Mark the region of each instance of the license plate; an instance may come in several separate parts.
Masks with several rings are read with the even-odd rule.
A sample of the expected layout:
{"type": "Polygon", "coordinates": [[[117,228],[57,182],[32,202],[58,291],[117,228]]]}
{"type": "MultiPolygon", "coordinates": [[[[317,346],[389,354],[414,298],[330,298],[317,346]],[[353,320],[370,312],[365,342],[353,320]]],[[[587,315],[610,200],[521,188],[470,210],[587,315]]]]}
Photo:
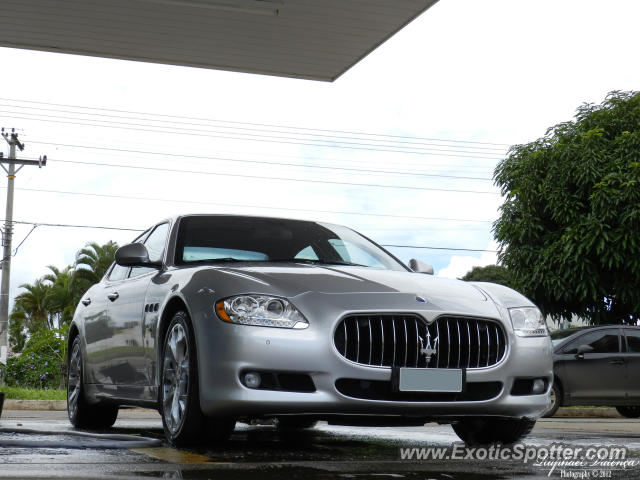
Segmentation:
{"type": "Polygon", "coordinates": [[[462,392],[463,388],[463,371],[460,369],[436,369],[414,368],[399,368],[398,390],[402,392],[462,392]]]}

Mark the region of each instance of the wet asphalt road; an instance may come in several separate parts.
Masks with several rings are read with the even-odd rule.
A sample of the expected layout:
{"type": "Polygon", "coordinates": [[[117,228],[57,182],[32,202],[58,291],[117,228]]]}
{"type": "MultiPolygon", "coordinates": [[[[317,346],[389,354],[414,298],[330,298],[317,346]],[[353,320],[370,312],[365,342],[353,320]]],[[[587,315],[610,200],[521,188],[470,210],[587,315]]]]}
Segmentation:
{"type": "MultiPolygon", "coordinates": [[[[536,466],[522,461],[446,459],[440,460],[401,460],[400,449],[407,447],[449,447],[458,440],[449,426],[432,424],[422,427],[381,428],[332,426],[322,423],[312,430],[299,434],[281,434],[273,426],[249,426],[238,423],[232,439],[222,446],[207,446],[178,450],[166,445],[149,448],[104,449],[26,448],[0,447],[0,478],[69,478],[116,479],[145,478],[194,479],[248,478],[300,480],[333,479],[348,479],[361,480],[412,479],[567,478],[599,478],[640,479],[640,464],[624,469],[584,467],[574,468],[557,468],[549,474],[549,466],[536,466]]],[[[561,443],[567,446],[622,445],[628,447],[630,457],[640,462],[640,420],[614,419],[545,419],[538,422],[533,432],[524,443],[528,446],[544,446],[561,443]]],[[[0,429],[31,429],[55,431],[56,435],[0,433],[0,441],[10,439],[16,440],[73,442],[75,438],[64,434],[70,429],[65,412],[4,411],[0,420],[0,429]]],[[[122,410],[115,426],[110,432],[163,438],[160,416],[152,411],[122,410]]]]}

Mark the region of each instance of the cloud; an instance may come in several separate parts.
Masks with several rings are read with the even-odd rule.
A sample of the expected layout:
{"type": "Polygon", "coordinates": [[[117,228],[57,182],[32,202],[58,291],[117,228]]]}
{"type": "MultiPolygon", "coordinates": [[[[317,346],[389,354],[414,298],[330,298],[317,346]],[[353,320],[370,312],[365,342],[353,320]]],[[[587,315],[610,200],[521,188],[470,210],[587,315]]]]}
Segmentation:
{"type": "MultiPolygon", "coordinates": [[[[452,256],[448,265],[437,272],[437,277],[452,278],[461,278],[475,266],[482,266],[493,265],[497,263],[497,254],[490,252],[484,252],[477,256],[462,256],[456,255],[452,256]]],[[[487,248],[487,250],[497,250],[497,244],[492,241],[487,248]]]]}

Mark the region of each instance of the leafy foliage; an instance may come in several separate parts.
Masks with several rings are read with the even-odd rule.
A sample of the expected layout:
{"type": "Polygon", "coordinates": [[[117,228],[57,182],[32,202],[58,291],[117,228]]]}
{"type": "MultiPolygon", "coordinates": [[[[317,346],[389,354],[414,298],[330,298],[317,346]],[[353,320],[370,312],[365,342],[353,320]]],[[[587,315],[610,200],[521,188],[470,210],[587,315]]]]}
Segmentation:
{"type": "Polygon", "coordinates": [[[611,92],[601,105],[585,104],[578,108],[575,120],[559,124],[549,129],[544,137],[528,144],[511,147],[507,158],[498,165],[494,174],[495,181],[506,198],[493,229],[500,246],[499,261],[511,271],[515,284],[546,313],[558,318],[570,318],[573,313],[597,323],[635,322],[640,316],[640,92],[611,92]]]}
{"type": "Polygon", "coordinates": [[[67,329],[45,330],[44,329],[33,333],[20,356],[9,358],[5,369],[5,381],[8,386],[17,386],[35,388],[62,388],[66,349],[67,329]]]}
{"type": "Polygon", "coordinates": [[[475,266],[460,279],[466,281],[490,282],[499,284],[513,288],[514,287],[510,272],[507,268],[497,265],[490,265],[482,267],[475,266]]]}

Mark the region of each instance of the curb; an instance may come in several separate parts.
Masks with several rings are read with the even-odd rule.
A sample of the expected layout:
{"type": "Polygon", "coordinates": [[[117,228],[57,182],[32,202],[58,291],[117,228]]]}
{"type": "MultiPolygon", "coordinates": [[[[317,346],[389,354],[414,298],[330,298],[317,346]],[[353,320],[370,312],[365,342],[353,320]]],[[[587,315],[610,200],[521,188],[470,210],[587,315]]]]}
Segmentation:
{"type": "MultiPolygon", "coordinates": [[[[570,407],[572,408],[560,407],[553,418],[623,418],[613,407],[570,407]]],[[[21,400],[5,399],[4,404],[4,410],[60,411],[66,411],[66,400],[55,400],[51,401],[43,400],[21,400]]]]}
{"type": "Polygon", "coordinates": [[[616,409],[612,407],[561,407],[552,418],[616,418],[620,419],[624,417],[618,413],[616,409]]]}
{"type": "Polygon", "coordinates": [[[66,400],[25,400],[5,399],[4,404],[4,410],[26,410],[55,411],[66,411],[66,400]]]}

